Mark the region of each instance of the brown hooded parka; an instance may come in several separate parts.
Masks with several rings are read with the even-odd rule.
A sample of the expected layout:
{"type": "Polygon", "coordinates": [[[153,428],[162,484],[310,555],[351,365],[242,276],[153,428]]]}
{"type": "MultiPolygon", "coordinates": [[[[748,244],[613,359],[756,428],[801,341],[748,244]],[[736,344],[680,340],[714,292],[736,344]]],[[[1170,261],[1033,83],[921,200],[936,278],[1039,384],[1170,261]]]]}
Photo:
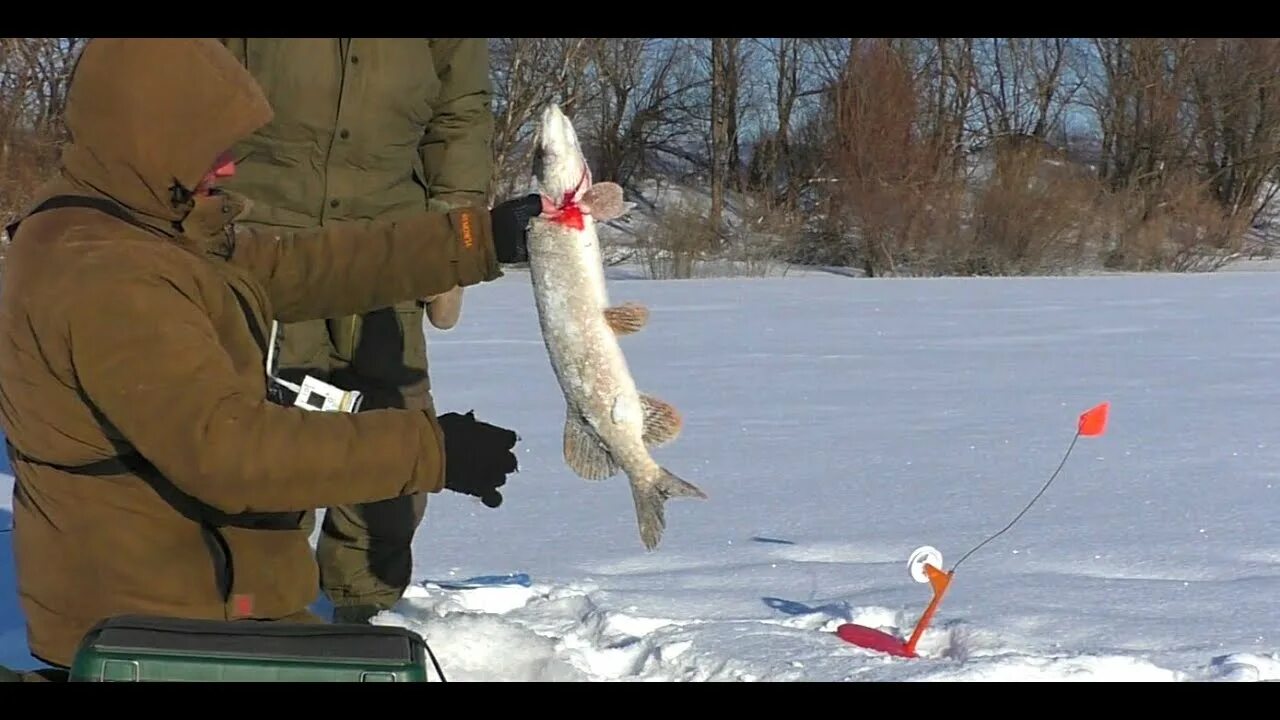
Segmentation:
{"type": "Polygon", "coordinates": [[[80,207],[50,209],[24,219],[8,250],[0,292],[0,417],[15,471],[14,538],[18,582],[32,653],[50,664],[69,665],[85,630],[108,615],[142,613],[199,618],[301,618],[317,596],[317,574],[309,538],[296,524],[305,510],[443,489],[443,439],[432,415],[391,409],[351,414],[313,412],[268,401],[263,349],[272,318],[287,322],[357,313],[498,278],[487,211],[462,209],[390,222],[354,222],[285,235],[237,229],[231,222],[246,206],[234,194],[190,195],[218,155],[268,121],[271,111],[251,77],[215,39],[96,39],[87,44],[72,79],[65,113],[73,141],[65,151],[61,175],[41,191],[36,204],[60,194],[109,200],[125,217],[80,207]]]}

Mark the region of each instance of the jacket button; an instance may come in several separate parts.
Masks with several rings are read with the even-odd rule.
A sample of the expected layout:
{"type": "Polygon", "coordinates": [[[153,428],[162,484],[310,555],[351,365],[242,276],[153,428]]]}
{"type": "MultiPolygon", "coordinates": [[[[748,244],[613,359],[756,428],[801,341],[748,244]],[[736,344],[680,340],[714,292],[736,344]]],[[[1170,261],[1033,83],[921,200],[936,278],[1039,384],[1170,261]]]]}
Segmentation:
{"type": "Polygon", "coordinates": [[[339,200],[337,199],[331,199],[329,203],[330,207],[335,208],[339,207],[339,200]]]}
{"type": "Polygon", "coordinates": [[[349,138],[350,134],[349,129],[342,129],[339,134],[341,139],[345,139],[349,138]]]}
{"type": "Polygon", "coordinates": [[[355,55],[351,56],[351,63],[354,64],[358,64],[359,62],[359,57],[355,55]]]}

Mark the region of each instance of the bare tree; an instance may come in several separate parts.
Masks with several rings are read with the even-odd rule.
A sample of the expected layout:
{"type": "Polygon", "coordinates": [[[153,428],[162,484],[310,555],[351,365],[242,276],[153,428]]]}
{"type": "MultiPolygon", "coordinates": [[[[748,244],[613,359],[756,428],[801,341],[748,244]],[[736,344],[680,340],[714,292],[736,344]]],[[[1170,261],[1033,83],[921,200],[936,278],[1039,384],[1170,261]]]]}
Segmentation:
{"type": "Polygon", "coordinates": [[[1273,38],[1238,38],[1234,39],[1196,39],[1190,45],[1192,100],[1197,163],[1215,198],[1231,216],[1244,213],[1251,222],[1274,198],[1277,186],[1263,187],[1280,165],[1280,42],[1273,38]]]}
{"type": "Polygon", "coordinates": [[[737,129],[739,113],[738,90],[741,84],[742,55],[740,49],[742,44],[740,38],[712,38],[710,45],[711,66],[710,81],[710,191],[711,197],[710,222],[713,228],[720,229],[723,219],[725,185],[737,189],[741,188],[738,181],[740,161],[737,129]]]}
{"type": "Polygon", "coordinates": [[[933,84],[933,98],[929,106],[935,108],[932,123],[932,136],[935,149],[940,161],[938,170],[956,175],[963,174],[964,147],[969,115],[978,87],[974,43],[973,38],[934,38],[937,60],[937,79],[933,84]]]}
{"type": "Polygon", "coordinates": [[[945,195],[941,185],[935,181],[937,163],[929,143],[923,141],[919,122],[922,116],[921,95],[914,70],[913,49],[904,41],[866,40],[857,42],[848,56],[843,76],[833,93],[831,107],[834,123],[830,152],[835,162],[837,184],[832,208],[845,226],[845,238],[856,238],[854,246],[843,251],[860,262],[869,275],[898,274],[902,262],[923,251],[934,216],[933,205],[945,195]]]}
{"type": "Polygon", "coordinates": [[[977,41],[975,88],[987,135],[993,137],[1012,135],[1030,136],[1043,139],[1061,123],[1065,110],[1083,84],[1079,79],[1067,79],[1075,42],[1069,38],[991,38],[977,41]]]}
{"type": "Polygon", "coordinates": [[[689,149],[693,134],[683,110],[684,104],[692,90],[707,85],[706,79],[698,76],[692,65],[689,43],[671,39],[635,38],[609,38],[596,45],[595,78],[601,89],[590,112],[592,122],[590,139],[595,151],[593,167],[597,176],[627,186],[636,174],[648,171],[658,154],[697,164],[699,160],[689,149]]]}
{"type": "Polygon", "coordinates": [[[84,43],[83,38],[0,38],[0,225],[10,220],[21,209],[36,187],[54,169],[60,145],[66,138],[64,115],[67,90],[72,68],[84,43]]]}
{"type": "Polygon", "coordinates": [[[768,129],[761,133],[755,144],[748,172],[748,187],[765,192],[764,199],[770,206],[777,204],[790,211],[796,207],[802,187],[821,171],[815,164],[805,167],[803,147],[796,147],[805,102],[823,96],[832,85],[836,71],[830,69],[831,64],[837,62],[843,66],[848,40],[842,48],[837,48],[832,39],[778,38],[757,38],[753,41],[765,53],[767,60],[758,71],[770,80],[769,98],[771,102],[770,117],[761,121],[768,129]]]}
{"type": "MultiPolygon", "coordinates": [[[[1280,40],[1268,38],[493,38],[491,42],[495,122],[493,196],[519,193],[528,179],[532,136],[541,107],[554,100],[574,119],[597,179],[621,182],[634,196],[646,181],[668,179],[710,190],[710,209],[659,207],[668,239],[653,241],[680,255],[671,272],[686,275],[697,257],[745,250],[745,238],[787,234],[798,256],[861,265],[869,272],[1032,272],[1095,256],[1116,268],[1185,270],[1215,266],[1239,250],[1243,234],[1262,225],[1280,189],[1280,40]]],[[[0,221],[14,215],[57,164],[70,71],[84,40],[76,38],[0,38],[0,221]]]]}
{"type": "Polygon", "coordinates": [[[594,88],[588,78],[588,69],[598,40],[585,38],[497,38],[492,41],[492,70],[495,92],[494,176],[491,187],[494,196],[505,196],[514,193],[516,186],[528,180],[527,171],[531,155],[530,142],[538,112],[549,102],[556,101],[571,118],[580,104],[589,101],[589,90],[594,88]]]}
{"type": "Polygon", "coordinates": [[[1191,71],[1187,58],[1191,44],[1187,40],[1148,38],[1094,38],[1093,44],[1101,74],[1089,85],[1093,108],[1097,114],[1102,136],[1102,176],[1114,190],[1130,186],[1151,187],[1161,184],[1164,173],[1186,164],[1191,144],[1182,129],[1185,125],[1183,99],[1191,71]]]}

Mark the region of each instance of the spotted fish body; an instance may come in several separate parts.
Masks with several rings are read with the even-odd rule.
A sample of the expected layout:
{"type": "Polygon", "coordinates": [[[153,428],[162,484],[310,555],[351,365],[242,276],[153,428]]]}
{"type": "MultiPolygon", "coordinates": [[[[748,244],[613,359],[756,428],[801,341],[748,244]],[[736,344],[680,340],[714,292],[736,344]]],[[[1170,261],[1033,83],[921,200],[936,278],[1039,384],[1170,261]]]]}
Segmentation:
{"type": "Polygon", "coordinates": [[[610,305],[595,222],[622,216],[630,207],[622,201],[621,188],[613,183],[594,184],[571,123],[554,103],[543,112],[536,140],[534,176],[543,198],[543,214],[531,220],[528,230],[528,252],[533,291],[541,329],[552,367],[567,404],[562,446],[566,463],[581,478],[600,481],[624,472],[630,480],[641,540],[647,550],[655,550],[665,530],[664,501],[673,496],[707,498],[703,491],[662,467],[651,457],[650,450],[676,439],[681,429],[681,417],[671,405],[638,391],[619,343],[619,337],[639,331],[647,322],[647,309],[637,304],[610,305]]]}

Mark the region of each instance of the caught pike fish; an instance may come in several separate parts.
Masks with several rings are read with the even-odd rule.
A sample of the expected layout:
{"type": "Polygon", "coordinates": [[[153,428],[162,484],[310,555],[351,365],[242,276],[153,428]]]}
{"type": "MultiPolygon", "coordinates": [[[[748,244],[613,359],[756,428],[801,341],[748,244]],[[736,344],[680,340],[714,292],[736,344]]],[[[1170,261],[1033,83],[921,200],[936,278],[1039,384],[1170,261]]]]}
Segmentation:
{"type": "Polygon", "coordinates": [[[648,321],[648,308],[634,303],[610,305],[596,225],[623,215],[635,205],[624,201],[621,187],[611,181],[594,184],[572,124],[555,103],[544,110],[535,140],[534,176],[542,196],[542,214],[529,222],[528,249],[533,290],[542,333],[552,366],[567,403],[562,449],[566,463],[581,478],[600,481],[624,472],[630,481],[642,544],[651,551],[658,546],[665,528],[665,501],[672,497],[707,498],[703,491],[658,464],[649,452],[677,438],[683,424],[680,415],[669,403],[638,391],[617,338],[639,331],[648,321]]]}

